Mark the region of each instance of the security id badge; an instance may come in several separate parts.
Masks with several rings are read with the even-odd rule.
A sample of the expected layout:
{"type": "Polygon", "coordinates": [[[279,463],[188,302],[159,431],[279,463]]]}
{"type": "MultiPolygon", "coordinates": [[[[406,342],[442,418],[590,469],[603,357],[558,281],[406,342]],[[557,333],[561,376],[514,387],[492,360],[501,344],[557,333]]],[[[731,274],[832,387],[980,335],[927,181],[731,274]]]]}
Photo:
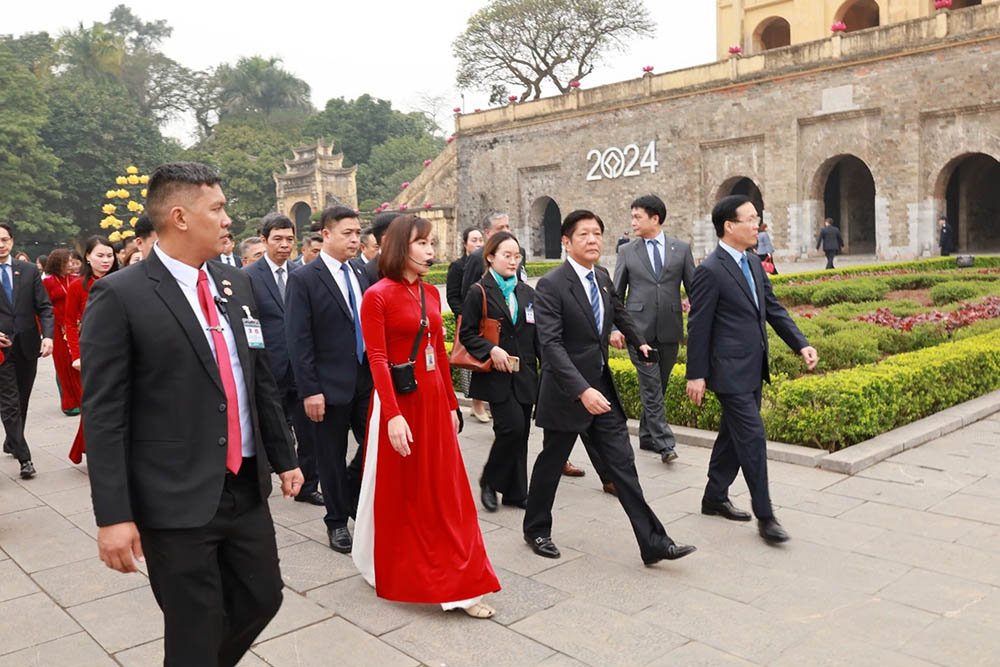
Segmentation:
{"type": "Polygon", "coordinates": [[[428,345],[425,349],[425,367],[427,371],[432,371],[436,369],[436,358],[434,350],[432,346],[428,345]]]}
{"type": "Polygon", "coordinates": [[[535,314],[533,306],[533,303],[528,303],[525,308],[525,318],[527,324],[535,324],[535,314]]]}
{"type": "Polygon", "coordinates": [[[249,348],[254,349],[264,349],[265,347],[260,321],[252,317],[248,307],[244,306],[244,311],[246,315],[242,320],[249,348]]]}

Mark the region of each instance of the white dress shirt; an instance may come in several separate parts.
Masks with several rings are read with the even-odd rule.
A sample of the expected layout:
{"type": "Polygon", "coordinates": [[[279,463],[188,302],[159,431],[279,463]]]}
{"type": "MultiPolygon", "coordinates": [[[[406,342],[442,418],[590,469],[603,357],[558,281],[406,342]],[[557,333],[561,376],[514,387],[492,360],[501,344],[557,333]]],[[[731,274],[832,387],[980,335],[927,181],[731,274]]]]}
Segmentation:
{"type": "Polygon", "coordinates": [[[219,258],[222,263],[233,266],[237,266],[237,264],[234,256],[231,252],[230,254],[222,254],[219,258]]]}
{"type": "Polygon", "coordinates": [[[328,254],[324,251],[320,251],[320,256],[340,289],[345,303],[350,311],[350,300],[347,289],[353,290],[356,307],[360,314],[361,300],[361,291],[359,282],[350,264],[341,262],[328,254]],[[344,273],[340,267],[347,265],[350,278],[350,286],[346,284],[344,273]]]}
{"type": "MultiPolygon", "coordinates": [[[[746,256],[746,252],[741,252],[730,246],[720,239],[719,245],[728,255],[732,257],[742,272],[741,261],[746,256]]],[[[757,303],[756,288],[756,283],[751,269],[750,275],[750,279],[754,296],[754,302],[757,303]]]]}
{"type": "Polygon", "coordinates": [[[592,270],[594,274],[594,279],[597,286],[599,297],[599,317],[602,326],[598,329],[603,331],[604,307],[603,296],[600,295],[602,288],[597,277],[596,267],[592,269],[588,269],[579,264],[571,257],[567,257],[568,261],[578,276],[584,289],[584,291],[589,305],[590,300],[591,288],[590,280],[586,277],[592,270]]]}
{"type": "Polygon", "coordinates": [[[655,270],[656,264],[654,257],[654,246],[652,242],[655,241],[658,243],[657,249],[660,255],[661,267],[665,265],[665,234],[661,231],[658,235],[650,239],[643,239],[643,243],[645,244],[651,267],[652,266],[655,270]]]}
{"type": "MultiPolygon", "coordinates": [[[[229,320],[220,311],[219,320],[225,340],[236,385],[242,441],[241,446],[243,458],[255,456],[255,445],[248,392],[247,386],[238,354],[236,341],[229,320]]],[[[157,242],[153,247],[157,256],[176,281],[192,309],[202,329],[214,358],[216,358],[214,341],[207,321],[200,305],[197,291],[198,269],[190,266],[171,257],[162,250],[157,242]]],[[[200,268],[206,272],[210,291],[214,297],[220,297],[212,276],[204,263],[200,268]]],[[[242,319],[242,314],[230,309],[230,316],[238,319],[242,319]]]]}
{"type": "Polygon", "coordinates": [[[283,273],[284,281],[287,287],[289,271],[289,262],[287,261],[280,265],[273,262],[266,253],[262,256],[269,267],[276,284],[278,283],[278,277],[277,268],[283,268],[283,273]]]}

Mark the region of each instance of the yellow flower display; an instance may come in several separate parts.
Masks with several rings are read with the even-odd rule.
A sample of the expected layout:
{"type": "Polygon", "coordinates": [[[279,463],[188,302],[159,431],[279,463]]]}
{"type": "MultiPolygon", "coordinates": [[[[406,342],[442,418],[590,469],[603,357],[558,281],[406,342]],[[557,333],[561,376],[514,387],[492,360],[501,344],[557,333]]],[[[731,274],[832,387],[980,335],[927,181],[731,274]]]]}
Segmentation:
{"type": "Polygon", "coordinates": [[[127,184],[127,178],[123,176],[118,176],[116,179],[116,184],[120,185],[124,185],[127,184]]]}
{"type": "Polygon", "coordinates": [[[138,211],[142,206],[133,200],[129,200],[127,203],[127,207],[130,212],[134,212],[138,211]]]}
{"type": "Polygon", "coordinates": [[[115,190],[108,190],[105,194],[106,198],[111,199],[117,197],[117,191],[115,190]]]}
{"type": "Polygon", "coordinates": [[[147,195],[147,189],[145,188],[143,188],[140,193],[143,198],[144,196],[144,199],[147,195]]]}
{"type": "Polygon", "coordinates": [[[127,178],[128,185],[129,184],[134,185],[139,184],[139,178],[138,176],[134,174],[130,174],[127,178]]]}
{"type": "Polygon", "coordinates": [[[138,221],[138,217],[133,216],[130,220],[129,222],[130,226],[134,228],[138,221]]]}
{"type": "Polygon", "coordinates": [[[113,231],[108,237],[109,241],[116,242],[121,240],[121,236],[120,232],[116,231],[113,231]]]}
{"type": "Polygon", "coordinates": [[[117,195],[119,198],[126,199],[130,196],[130,194],[126,189],[122,188],[117,191],[117,195]]]}
{"type": "MultiPolygon", "coordinates": [[[[139,177],[139,182],[142,184],[147,184],[149,180],[149,176],[147,175],[143,175],[139,177]]],[[[145,190],[143,190],[143,196],[145,196],[145,190]]]]}
{"type": "Polygon", "coordinates": [[[140,174],[137,166],[130,165],[124,169],[126,175],[120,175],[115,177],[116,188],[105,191],[105,198],[110,201],[102,203],[99,207],[103,217],[99,218],[99,225],[101,229],[112,230],[111,240],[121,240],[135,235],[131,228],[138,223],[138,216],[144,212],[145,208],[143,200],[147,195],[147,188],[142,186],[138,193],[131,188],[148,184],[149,174],[140,174]],[[124,220],[116,217],[118,198],[125,205],[129,213],[124,220]]]}
{"type": "Polygon", "coordinates": [[[114,213],[117,207],[113,204],[109,203],[102,206],[102,212],[109,215],[114,213]]]}
{"type": "Polygon", "coordinates": [[[126,230],[121,232],[120,231],[119,235],[122,240],[135,236],[135,232],[132,230],[126,230]]]}

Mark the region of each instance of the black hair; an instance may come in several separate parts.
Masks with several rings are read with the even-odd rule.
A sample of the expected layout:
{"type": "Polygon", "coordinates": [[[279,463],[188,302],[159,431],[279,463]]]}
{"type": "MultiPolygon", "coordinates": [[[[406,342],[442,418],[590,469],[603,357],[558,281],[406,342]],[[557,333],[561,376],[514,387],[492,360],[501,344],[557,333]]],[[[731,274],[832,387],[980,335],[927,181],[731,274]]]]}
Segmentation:
{"type": "Polygon", "coordinates": [[[295,224],[286,215],[275,213],[270,213],[263,218],[260,229],[261,235],[265,241],[269,238],[271,231],[283,229],[290,229],[295,230],[295,224]]]}
{"type": "Polygon", "coordinates": [[[480,230],[475,227],[468,227],[463,230],[462,235],[462,240],[463,248],[467,244],[469,235],[473,232],[480,230]]]}
{"type": "Polygon", "coordinates": [[[0,221],[0,229],[4,229],[8,232],[12,239],[14,238],[13,228],[11,224],[5,221],[0,221]]]}
{"type": "Polygon", "coordinates": [[[117,256],[118,251],[114,249],[114,245],[105,236],[95,235],[88,238],[85,243],[83,254],[83,265],[81,271],[81,276],[85,290],[88,289],[88,283],[93,276],[93,270],[86,258],[97,246],[103,245],[113,249],[112,258],[112,264],[106,275],[115,271],[119,268],[119,264],[117,256]]]}
{"type": "Polygon", "coordinates": [[[303,244],[307,245],[314,242],[323,243],[323,238],[321,234],[317,232],[308,232],[303,240],[303,244]]]}
{"type": "Polygon", "coordinates": [[[332,228],[342,220],[347,219],[356,219],[360,216],[353,209],[343,206],[338,205],[326,209],[322,212],[321,219],[321,228],[332,228]]]}
{"type": "Polygon", "coordinates": [[[718,237],[723,238],[725,230],[724,226],[726,221],[737,221],[737,209],[747,203],[753,202],[750,197],[740,194],[725,196],[717,202],[712,212],[712,221],[718,237]]]}
{"type": "Polygon", "coordinates": [[[589,210],[576,210],[568,214],[562,223],[560,232],[562,237],[571,237],[578,223],[583,220],[590,219],[596,220],[603,234],[605,229],[603,221],[598,215],[590,211],[589,210]]]}
{"type": "Polygon", "coordinates": [[[148,214],[143,213],[138,219],[134,227],[136,237],[145,240],[151,237],[155,230],[148,214]]]}
{"type": "Polygon", "coordinates": [[[383,237],[390,224],[403,213],[398,212],[384,212],[379,214],[374,217],[370,230],[376,241],[380,246],[383,237]]]}
{"type": "Polygon", "coordinates": [[[649,193],[636,199],[631,204],[630,209],[642,208],[651,219],[654,215],[658,217],[658,224],[663,225],[666,215],[666,207],[663,201],[658,197],[649,193]]]}
{"type": "Polygon", "coordinates": [[[150,176],[147,186],[146,209],[155,229],[159,229],[166,222],[165,217],[168,211],[169,199],[178,188],[188,186],[213,186],[220,183],[221,179],[217,172],[206,165],[194,162],[174,162],[164,164],[157,167],[150,176]]]}

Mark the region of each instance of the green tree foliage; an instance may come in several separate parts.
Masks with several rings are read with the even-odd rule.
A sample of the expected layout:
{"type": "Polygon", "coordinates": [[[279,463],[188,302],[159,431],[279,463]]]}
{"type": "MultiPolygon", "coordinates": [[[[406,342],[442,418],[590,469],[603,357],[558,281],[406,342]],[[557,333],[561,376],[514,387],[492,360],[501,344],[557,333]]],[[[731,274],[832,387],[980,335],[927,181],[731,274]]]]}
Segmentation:
{"type": "Polygon", "coordinates": [[[309,85],[280,66],[280,58],[264,58],[258,55],[247,58],[242,58],[233,66],[226,64],[216,69],[215,76],[219,90],[220,118],[233,114],[259,113],[268,116],[278,110],[312,110],[309,85]]]}
{"type": "Polygon", "coordinates": [[[421,137],[405,136],[391,138],[372,149],[369,160],[358,167],[357,177],[359,202],[363,202],[367,208],[372,208],[371,203],[391,200],[400,190],[401,183],[413,180],[423,168],[423,161],[434,157],[445,147],[445,140],[424,133],[421,137]]]}
{"type": "Polygon", "coordinates": [[[23,247],[34,242],[47,245],[76,234],[78,230],[73,226],[68,218],[55,212],[60,196],[57,174],[59,160],[40,138],[40,131],[46,122],[48,102],[41,83],[32,73],[4,44],[0,43],[0,219],[14,222],[18,244],[23,247]]]}
{"type": "Polygon", "coordinates": [[[656,27],[642,0],[492,0],[469,18],[467,29],[453,42],[453,54],[459,62],[457,81],[459,88],[496,92],[498,86],[507,85],[523,91],[520,96],[522,100],[541,97],[543,84],[552,83],[560,92],[567,93],[571,81],[579,81],[591,73],[603,58],[626,47],[628,41],[653,36],[656,27]]]}
{"type": "Polygon", "coordinates": [[[355,99],[333,98],[327,102],[324,110],[311,117],[307,123],[304,132],[307,136],[332,138],[337,151],[344,153],[346,166],[368,162],[372,149],[392,138],[408,136],[418,138],[428,135],[435,127],[419,112],[406,113],[392,109],[391,102],[364,94],[355,99]]]}

